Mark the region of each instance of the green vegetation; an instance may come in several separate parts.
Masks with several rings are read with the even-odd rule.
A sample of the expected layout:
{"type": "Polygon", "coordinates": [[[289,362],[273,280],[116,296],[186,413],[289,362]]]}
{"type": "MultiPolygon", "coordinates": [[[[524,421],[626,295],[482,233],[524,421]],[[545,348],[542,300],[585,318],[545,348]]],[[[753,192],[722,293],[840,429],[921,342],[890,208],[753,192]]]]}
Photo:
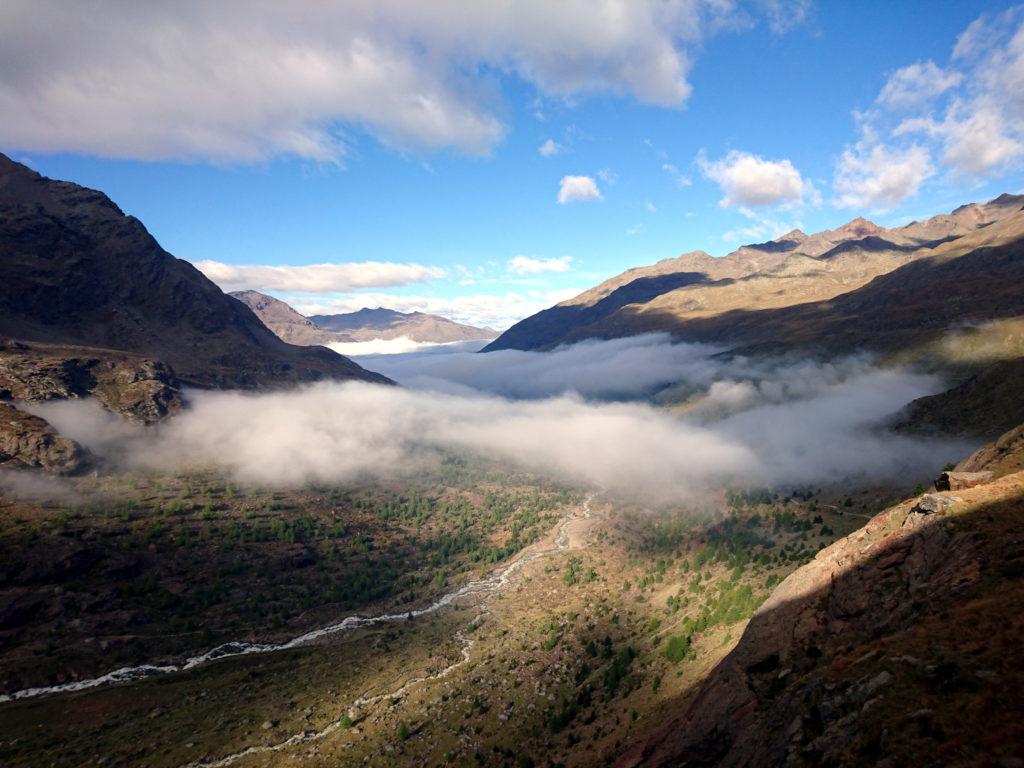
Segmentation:
{"type": "Polygon", "coordinates": [[[665,658],[674,663],[678,663],[684,660],[690,652],[690,640],[688,636],[680,635],[676,635],[669,638],[664,649],[664,654],[665,658]]]}

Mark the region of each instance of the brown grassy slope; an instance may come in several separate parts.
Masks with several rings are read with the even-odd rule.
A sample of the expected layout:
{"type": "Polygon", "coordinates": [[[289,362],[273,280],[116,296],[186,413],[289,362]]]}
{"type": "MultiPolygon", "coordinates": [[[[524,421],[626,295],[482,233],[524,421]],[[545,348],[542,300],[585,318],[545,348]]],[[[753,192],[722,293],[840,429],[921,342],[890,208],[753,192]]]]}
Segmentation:
{"type": "Polygon", "coordinates": [[[649,330],[675,331],[690,320],[719,316],[731,311],[772,309],[825,300],[850,291],[913,260],[933,255],[936,250],[1019,212],[1024,197],[1003,196],[987,203],[964,206],[954,212],[887,231],[863,219],[857,219],[840,228],[808,236],[797,230],[770,242],[742,247],[727,256],[717,259],[699,251],[624,272],[573,298],[518,323],[487,348],[542,349],[585,338],[629,335],[649,330]]]}
{"type": "Polygon", "coordinates": [[[696,317],[682,316],[671,306],[682,294],[668,294],[641,306],[626,307],[603,323],[593,326],[587,331],[606,338],[647,331],[670,331],[680,340],[717,342],[733,346],[782,346],[836,353],[867,348],[891,354],[934,341],[956,326],[1024,315],[1024,292],[1019,289],[1024,272],[1024,211],[999,222],[928,250],[918,258],[871,280],[861,287],[826,300],[808,302],[777,308],[736,308],[696,317]]]}

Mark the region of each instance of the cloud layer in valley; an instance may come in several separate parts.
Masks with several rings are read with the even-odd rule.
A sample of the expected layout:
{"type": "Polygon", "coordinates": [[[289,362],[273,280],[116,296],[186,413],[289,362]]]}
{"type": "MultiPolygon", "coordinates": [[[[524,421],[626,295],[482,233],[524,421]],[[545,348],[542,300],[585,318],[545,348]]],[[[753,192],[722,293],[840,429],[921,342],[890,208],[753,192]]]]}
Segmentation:
{"type": "MultiPolygon", "coordinates": [[[[472,356],[483,365],[448,382],[447,392],[357,384],[320,383],[297,391],[260,394],[193,392],[191,409],[148,433],[130,429],[90,403],[60,402],[36,407],[60,430],[103,454],[129,463],[161,469],[189,466],[216,467],[243,481],[263,485],[296,485],[308,482],[344,483],[368,476],[394,477],[429,470],[444,452],[468,452],[565,480],[652,500],[678,501],[727,481],[747,485],[831,482],[866,473],[876,479],[925,479],[947,461],[963,454],[970,446],[891,435],[880,427],[904,404],[939,387],[933,378],[898,371],[874,369],[866,359],[852,358],[837,362],[716,360],[708,349],[648,338],[630,345],[589,344],[526,358],[493,353],[472,356]],[[595,398],[642,387],[625,383],[670,354],[680,378],[675,396],[686,405],[676,412],[639,402],[611,402],[574,395],[589,385],[595,398]],[[489,393],[509,389],[500,378],[525,382],[517,400],[489,393]]],[[[466,354],[449,354],[447,375],[454,378],[466,354]]]]}

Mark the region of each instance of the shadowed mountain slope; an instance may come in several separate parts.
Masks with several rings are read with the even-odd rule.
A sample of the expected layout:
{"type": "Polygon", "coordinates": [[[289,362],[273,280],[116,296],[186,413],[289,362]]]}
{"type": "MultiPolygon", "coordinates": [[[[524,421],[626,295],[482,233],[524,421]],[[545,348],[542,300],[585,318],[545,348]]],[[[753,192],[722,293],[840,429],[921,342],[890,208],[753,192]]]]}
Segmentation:
{"type": "Polygon", "coordinates": [[[137,219],[126,215],[104,194],[67,182],[50,180],[0,154],[0,335],[24,340],[139,353],[169,364],[183,383],[207,387],[261,387],[331,378],[386,382],[384,378],[327,349],[290,346],[273,335],[246,306],[228,296],[190,264],[165,252],[137,219]]]}
{"type": "Polygon", "coordinates": [[[617,766],[832,766],[1018,765],[1024,746],[1024,673],[1019,657],[1019,639],[1024,626],[1024,550],[1018,526],[1024,507],[1024,473],[1005,474],[1020,465],[1020,429],[962,463],[973,471],[994,472],[994,481],[954,492],[929,494],[897,505],[874,517],[865,527],[819,552],[814,560],[790,574],[751,618],[737,646],[710,674],[695,695],[680,704],[678,714],[619,759],[617,766]]]}

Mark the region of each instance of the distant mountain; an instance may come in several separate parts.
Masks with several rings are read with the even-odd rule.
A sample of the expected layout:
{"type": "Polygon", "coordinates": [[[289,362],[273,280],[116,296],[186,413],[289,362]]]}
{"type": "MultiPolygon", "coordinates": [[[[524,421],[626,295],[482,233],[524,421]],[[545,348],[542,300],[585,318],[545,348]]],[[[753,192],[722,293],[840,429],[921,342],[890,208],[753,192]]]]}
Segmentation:
{"type": "MultiPolygon", "coordinates": [[[[699,251],[627,271],[577,296],[515,324],[485,349],[544,349],[587,338],[609,338],[656,330],[668,331],[685,340],[716,341],[727,344],[759,342],[790,343],[791,322],[782,328],[778,311],[786,310],[820,323],[823,306],[811,311],[810,306],[848,294],[915,261],[942,259],[951,254],[963,257],[965,247],[982,248],[997,242],[1004,245],[1017,236],[1024,196],[1004,195],[987,203],[962,206],[951,213],[887,230],[859,217],[840,228],[811,235],[795,230],[770,242],[744,246],[720,259],[699,251]],[[1012,219],[1010,239],[996,224],[1012,219]]],[[[829,341],[817,324],[799,329],[804,342],[829,341]]],[[[858,325],[832,311],[848,342],[858,325]]],[[[988,313],[982,306],[961,306],[963,319],[988,313]]],[[[883,315],[861,316],[869,325],[898,307],[880,306],[883,315]]],[[[927,280],[928,269],[899,273],[901,281],[912,275],[927,280]]],[[[866,332],[854,341],[871,343],[866,332]]],[[[1009,286],[997,286],[995,290],[1005,292],[1009,286]]]]}
{"type": "Polygon", "coordinates": [[[269,330],[288,343],[300,345],[324,345],[334,342],[350,342],[354,340],[350,336],[321,328],[312,321],[295,310],[285,302],[257,291],[246,290],[231,292],[229,295],[244,303],[250,308],[269,330]]]}
{"type": "Polygon", "coordinates": [[[405,337],[417,342],[428,343],[443,343],[466,340],[494,339],[498,334],[491,330],[460,324],[442,317],[418,312],[404,313],[384,308],[365,308],[352,313],[305,317],[285,302],[257,291],[234,291],[230,295],[246,304],[270,330],[282,339],[290,343],[303,345],[358,342],[405,337]]]}
{"type": "Polygon", "coordinates": [[[138,220],[123,213],[105,194],[70,183],[50,180],[0,154],[0,336],[29,342],[83,348],[82,357],[100,360],[113,349],[169,364],[181,383],[204,387],[262,387],[329,378],[384,382],[388,380],[327,349],[292,346],[273,335],[245,305],[229,297],[190,264],[166,253],[138,220]]]}
{"type": "Polygon", "coordinates": [[[417,342],[440,343],[468,340],[493,339],[499,335],[493,330],[457,323],[440,316],[419,312],[405,313],[379,307],[374,309],[364,308],[352,313],[328,315],[316,315],[309,317],[319,328],[346,333],[355,341],[367,341],[375,339],[391,339],[405,337],[417,342]]]}

